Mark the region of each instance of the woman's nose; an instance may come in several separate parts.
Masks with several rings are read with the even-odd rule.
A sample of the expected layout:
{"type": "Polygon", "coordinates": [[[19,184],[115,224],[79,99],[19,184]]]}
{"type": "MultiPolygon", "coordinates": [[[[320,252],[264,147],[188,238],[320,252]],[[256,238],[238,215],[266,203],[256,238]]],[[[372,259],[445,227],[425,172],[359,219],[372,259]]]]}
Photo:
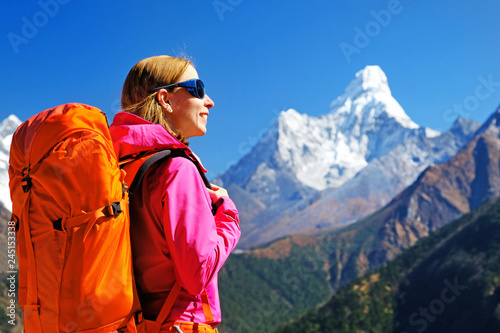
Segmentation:
{"type": "Polygon", "coordinates": [[[205,106],[208,108],[212,108],[214,106],[214,102],[206,93],[205,98],[205,106]]]}

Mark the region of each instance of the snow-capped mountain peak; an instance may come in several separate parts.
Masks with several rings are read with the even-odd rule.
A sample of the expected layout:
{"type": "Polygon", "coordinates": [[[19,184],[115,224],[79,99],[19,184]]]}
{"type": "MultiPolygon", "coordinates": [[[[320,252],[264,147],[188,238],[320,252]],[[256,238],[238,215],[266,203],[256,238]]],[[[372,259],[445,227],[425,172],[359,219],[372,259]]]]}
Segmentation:
{"type": "Polygon", "coordinates": [[[289,109],[285,111],[281,111],[280,116],[277,120],[282,124],[286,124],[287,127],[299,130],[304,121],[307,121],[308,116],[305,114],[301,114],[297,111],[294,109],[289,109]]]}
{"type": "Polygon", "coordinates": [[[21,121],[16,115],[12,114],[5,119],[0,123],[0,134],[1,134],[7,131],[13,133],[21,123],[21,121]]]}
{"type": "MultiPolygon", "coordinates": [[[[423,129],[411,120],[400,105],[391,95],[386,76],[379,66],[367,66],[356,74],[345,90],[344,94],[336,99],[331,105],[329,113],[319,117],[315,117],[300,113],[293,109],[282,111],[279,117],[270,130],[247,156],[225,174],[223,178],[224,183],[235,183],[246,189],[251,182],[261,184],[275,183],[278,176],[277,170],[302,186],[316,190],[339,187],[374,159],[384,155],[406,139],[418,135],[423,129]]],[[[260,197],[260,190],[251,188],[258,198],[263,200],[267,198],[267,192],[260,197]]],[[[429,138],[440,134],[430,130],[425,132],[429,138]]],[[[283,189],[283,185],[276,186],[283,189]]]]}
{"type": "MultiPolygon", "coordinates": [[[[316,190],[339,187],[363,168],[373,159],[384,155],[407,138],[418,135],[422,130],[427,137],[435,137],[441,133],[427,129],[422,129],[410,119],[400,105],[392,96],[384,72],[377,66],[368,66],[357,73],[346,89],[344,94],[335,100],[329,113],[319,117],[315,117],[300,113],[293,109],[283,110],[272,128],[262,139],[260,144],[250,153],[253,167],[258,167],[260,171],[256,171],[254,180],[264,173],[268,184],[271,169],[279,168],[304,186],[316,190]],[[270,138],[274,143],[267,142],[270,138]],[[263,162],[266,166],[259,166],[263,162]]],[[[238,166],[228,172],[226,181],[233,182],[243,185],[249,178],[244,176],[245,182],[236,175],[242,173],[233,171],[246,169],[246,174],[254,173],[246,167],[238,166]]],[[[264,183],[259,180],[259,185],[264,183]]]]}
{"type": "Polygon", "coordinates": [[[0,200],[9,211],[11,208],[10,194],[8,184],[9,179],[8,174],[9,157],[10,147],[12,139],[13,134],[21,123],[21,121],[18,117],[14,115],[10,115],[0,123],[0,200]]]}
{"type": "Polygon", "coordinates": [[[385,74],[379,66],[366,66],[365,68],[357,72],[354,79],[350,83],[345,90],[345,94],[350,95],[353,99],[360,94],[367,91],[380,92],[385,93],[390,95],[391,93],[388,83],[387,78],[385,74]]]}
{"type": "Polygon", "coordinates": [[[336,115],[338,122],[346,122],[348,126],[362,122],[366,124],[378,118],[391,118],[404,127],[408,129],[418,129],[420,126],[413,122],[405,112],[399,103],[394,98],[391,93],[388,83],[386,75],[379,66],[366,66],[365,68],[357,72],[354,79],[348,85],[343,94],[333,101],[330,106],[330,113],[336,115]]]}
{"type": "Polygon", "coordinates": [[[442,134],[440,131],[435,130],[425,127],[427,128],[424,128],[425,137],[429,138],[433,138],[437,137],[442,134]]]}
{"type": "Polygon", "coordinates": [[[486,133],[491,136],[500,138],[500,105],[497,109],[487,120],[481,127],[478,131],[477,134],[482,133],[486,133]]]}
{"type": "Polygon", "coordinates": [[[14,133],[17,128],[21,123],[21,121],[18,117],[14,115],[10,115],[10,116],[3,120],[0,124],[0,136],[3,147],[7,149],[7,152],[10,148],[10,144],[12,139],[13,132],[14,133]]]}

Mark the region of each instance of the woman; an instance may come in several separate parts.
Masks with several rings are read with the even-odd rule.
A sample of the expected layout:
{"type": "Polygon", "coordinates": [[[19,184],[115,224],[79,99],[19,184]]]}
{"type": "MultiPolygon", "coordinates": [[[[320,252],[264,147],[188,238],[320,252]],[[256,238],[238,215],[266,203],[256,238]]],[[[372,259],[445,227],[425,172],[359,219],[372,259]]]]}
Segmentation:
{"type": "Polygon", "coordinates": [[[176,282],[181,288],[179,294],[174,296],[173,305],[162,324],[162,331],[172,331],[174,326],[185,332],[213,332],[212,327],[220,323],[221,318],[217,280],[217,273],[239,240],[240,234],[238,213],[226,190],[214,185],[212,189],[206,189],[199,170],[206,172],[188,147],[187,138],[205,135],[209,110],[215,104],[204,91],[204,86],[191,62],[184,59],[166,56],[158,56],[142,60],[131,69],[124,83],[121,102],[123,111],[116,115],[110,129],[116,151],[120,159],[170,148],[180,153],[154,164],[147,172],[139,189],[132,195],[130,207],[134,273],[144,318],[155,321],[171,290],[175,290],[176,282]]]}

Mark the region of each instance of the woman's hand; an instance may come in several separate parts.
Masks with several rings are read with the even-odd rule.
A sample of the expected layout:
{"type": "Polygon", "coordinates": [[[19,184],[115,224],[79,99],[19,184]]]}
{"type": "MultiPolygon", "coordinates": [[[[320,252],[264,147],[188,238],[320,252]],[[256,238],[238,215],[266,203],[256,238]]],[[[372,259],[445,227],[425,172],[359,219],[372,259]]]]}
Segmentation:
{"type": "Polygon", "coordinates": [[[208,191],[210,195],[210,197],[213,203],[217,202],[218,199],[223,196],[228,196],[227,190],[223,188],[213,184],[211,184],[212,186],[212,190],[208,189],[208,191]]]}

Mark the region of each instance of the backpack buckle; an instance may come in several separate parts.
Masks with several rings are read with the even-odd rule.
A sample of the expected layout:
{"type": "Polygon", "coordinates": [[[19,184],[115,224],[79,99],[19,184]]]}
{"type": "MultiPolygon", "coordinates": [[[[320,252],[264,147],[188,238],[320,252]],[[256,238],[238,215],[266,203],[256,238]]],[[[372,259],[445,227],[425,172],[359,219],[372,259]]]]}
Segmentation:
{"type": "Polygon", "coordinates": [[[24,176],[22,179],[21,183],[22,187],[24,193],[27,193],[30,189],[32,186],[32,181],[30,176],[29,175],[29,170],[28,168],[24,168],[22,171],[22,175],[24,176]],[[25,176],[25,172],[27,169],[27,173],[25,176]]]}
{"type": "Polygon", "coordinates": [[[113,202],[113,203],[104,207],[104,213],[106,217],[118,216],[119,215],[122,213],[121,205],[120,201],[116,201],[118,202],[113,202]]]}
{"type": "Polygon", "coordinates": [[[122,185],[122,197],[125,197],[126,192],[128,192],[129,188],[127,183],[123,182],[122,185]]]}

